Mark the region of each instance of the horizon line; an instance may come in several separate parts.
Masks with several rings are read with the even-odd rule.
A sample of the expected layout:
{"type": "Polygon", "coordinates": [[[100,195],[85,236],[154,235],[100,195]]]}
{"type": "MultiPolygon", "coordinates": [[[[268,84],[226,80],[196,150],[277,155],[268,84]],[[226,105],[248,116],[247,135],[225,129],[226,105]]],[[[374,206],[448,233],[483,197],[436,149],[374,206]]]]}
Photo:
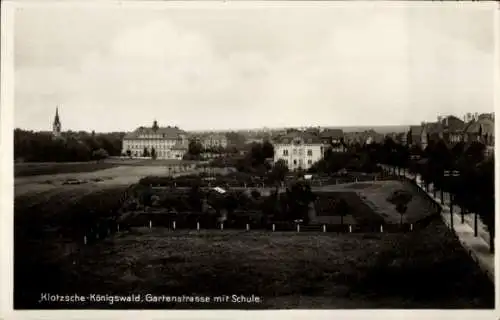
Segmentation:
{"type": "MultiPolygon", "coordinates": [[[[227,132],[250,131],[276,130],[297,129],[301,128],[310,129],[333,129],[356,128],[364,128],[371,129],[385,127],[408,127],[421,124],[387,124],[383,125],[328,125],[326,126],[316,125],[277,126],[273,127],[269,126],[257,127],[232,128],[208,129],[210,128],[202,129],[183,129],[182,127],[176,126],[180,129],[187,132],[227,132]]],[[[98,131],[86,129],[73,129],[69,128],[61,132],[87,132],[91,133],[93,131],[96,133],[130,132],[132,132],[142,126],[138,126],[133,130],[121,130],[117,129],[104,131],[98,131]]],[[[12,130],[18,130],[40,132],[50,132],[53,131],[49,128],[44,130],[29,128],[16,127],[12,130]]],[[[141,127],[147,128],[147,126],[143,126],[141,127]]]]}

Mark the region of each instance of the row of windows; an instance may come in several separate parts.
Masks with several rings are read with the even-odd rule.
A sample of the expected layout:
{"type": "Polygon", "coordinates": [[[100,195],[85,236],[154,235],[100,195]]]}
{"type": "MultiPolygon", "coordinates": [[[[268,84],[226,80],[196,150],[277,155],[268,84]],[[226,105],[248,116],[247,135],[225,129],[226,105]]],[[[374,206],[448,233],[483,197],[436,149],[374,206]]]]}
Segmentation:
{"type": "MultiPolygon", "coordinates": [[[[173,154],[169,152],[159,151],[157,154],[158,157],[165,157],[170,158],[173,156],[177,157],[175,158],[180,158],[181,156],[181,155],[177,153],[178,154],[173,154]]],[[[137,156],[139,157],[143,155],[143,151],[137,151],[131,150],[131,155],[133,156],[137,156]]]]}
{"type": "MultiPolygon", "coordinates": [[[[288,167],[289,163],[288,159],[283,159],[287,165],[288,167]]],[[[312,165],[312,159],[311,161],[310,159],[306,162],[310,165],[312,165]]],[[[297,160],[293,160],[293,165],[296,166],[297,164],[297,160]]],[[[302,164],[302,161],[298,162],[301,164],[302,164]]]]}
{"type": "MultiPolygon", "coordinates": [[[[298,155],[296,154],[302,155],[303,153],[303,149],[293,149],[293,155],[298,155]]],[[[313,153],[312,149],[308,149],[307,152],[307,156],[312,156],[313,154],[313,153]]],[[[284,149],[286,150],[283,150],[283,156],[288,156],[289,154],[288,149],[284,149]]]]}
{"type": "Polygon", "coordinates": [[[135,144],[131,144],[127,145],[122,146],[126,149],[142,149],[146,148],[165,149],[171,149],[169,148],[173,146],[168,146],[160,144],[155,145],[135,144]]]}

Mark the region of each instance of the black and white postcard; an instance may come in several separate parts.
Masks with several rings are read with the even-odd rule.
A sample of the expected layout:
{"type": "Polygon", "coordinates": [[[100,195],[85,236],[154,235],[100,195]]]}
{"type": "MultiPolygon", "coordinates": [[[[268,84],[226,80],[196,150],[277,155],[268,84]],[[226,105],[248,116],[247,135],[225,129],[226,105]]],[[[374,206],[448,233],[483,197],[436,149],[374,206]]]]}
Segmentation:
{"type": "Polygon", "coordinates": [[[141,312],[176,318],[166,311],[204,311],[185,315],[190,317],[235,318],[244,309],[246,317],[279,317],[279,310],[296,311],[309,318],[420,318],[437,317],[497,319],[495,287],[495,110],[499,89],[499,6],[496,2],[300,1],[6,1],[2,3],[1,205],[2,225],[2,315],[37,318],[59,309],[73,315],[102,318],[128,310],[143,310],[132,318],[149,318],[141,312]]]}

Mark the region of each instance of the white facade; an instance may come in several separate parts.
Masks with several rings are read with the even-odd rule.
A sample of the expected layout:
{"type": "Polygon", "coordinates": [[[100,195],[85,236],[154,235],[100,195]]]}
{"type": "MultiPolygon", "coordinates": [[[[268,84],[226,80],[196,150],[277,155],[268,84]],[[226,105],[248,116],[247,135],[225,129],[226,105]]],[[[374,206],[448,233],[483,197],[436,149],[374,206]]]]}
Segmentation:
{"type": "Polygon", "coordinates": [[[323,158],[323,145],[320,143],[304,143],[303,139],[294,139],[292,143],[278,143],[274,145],[274,160],[275,164],[280,159],[284,160],[290,170],[296,170],[300,168],[305,170],[310,168],[315,163],[323,158]]]}
{"type": "Polygon", "coordinates": [[[210,135],[205,137],[204,137],[201,142],[202,146],[206,149],[213,148],[219,148],[217,147],[223,148],[227,148],[228,142],[227,137],[224,135],[210,135]]]}
{"type": "Polygon", "coordinates": [[[154,147],[157,159],[181,159],[188,150],[188,140],[186,135],[176,128],[169,127],[167,128],[158,128],[154,129],[150,128],[140,128],[134,132],[129,134],[123,139],[122,146],[122,154],[128,154],[129,150],[132,157],[142,157],[144,153],[144,149],[146,149],[150,155],[154,147]]]}
{"type": "Polygon", "coordinates": [[[150,154],[153,148],[154,148],[158,159],[181,159],[187,151],[187,147],[182,149],[177,149],[179,146],[177,140],[165,139],[149,139],[146,138],[142,139],[123,139],[122,153],[127,155],[127,150],[130,150],[132,157],[142,157],[144,152],[145,147],[150,154]]]}

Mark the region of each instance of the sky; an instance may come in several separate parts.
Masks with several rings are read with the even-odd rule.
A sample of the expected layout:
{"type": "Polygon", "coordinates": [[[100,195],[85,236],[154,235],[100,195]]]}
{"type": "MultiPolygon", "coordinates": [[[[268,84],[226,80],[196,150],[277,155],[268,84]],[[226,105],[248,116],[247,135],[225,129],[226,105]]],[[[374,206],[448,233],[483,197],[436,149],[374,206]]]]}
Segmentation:
{"type": "Polygon", "coordinates": [[[290,4],[283,3],[245,4],[215,2],[201,6],[192,5],[130,6],[125,2],[120,5],[92,6],[65,6],[51,5],[18,7],[15,14],[14,29],[14,127],[33,130],[50,130],[57,105],[64,130],[131,131],[140,126],[150,126],[156,118],[160,126],[177,126],[186,130],[197,130],[303,126],[364,126],[417,124],[450,114],[462,117],[467,112],[492,112],[494,80],[494,11],[483,6],[429,5],[430,4],[389,6],[388,2],[363,6],[290,4]]]}

